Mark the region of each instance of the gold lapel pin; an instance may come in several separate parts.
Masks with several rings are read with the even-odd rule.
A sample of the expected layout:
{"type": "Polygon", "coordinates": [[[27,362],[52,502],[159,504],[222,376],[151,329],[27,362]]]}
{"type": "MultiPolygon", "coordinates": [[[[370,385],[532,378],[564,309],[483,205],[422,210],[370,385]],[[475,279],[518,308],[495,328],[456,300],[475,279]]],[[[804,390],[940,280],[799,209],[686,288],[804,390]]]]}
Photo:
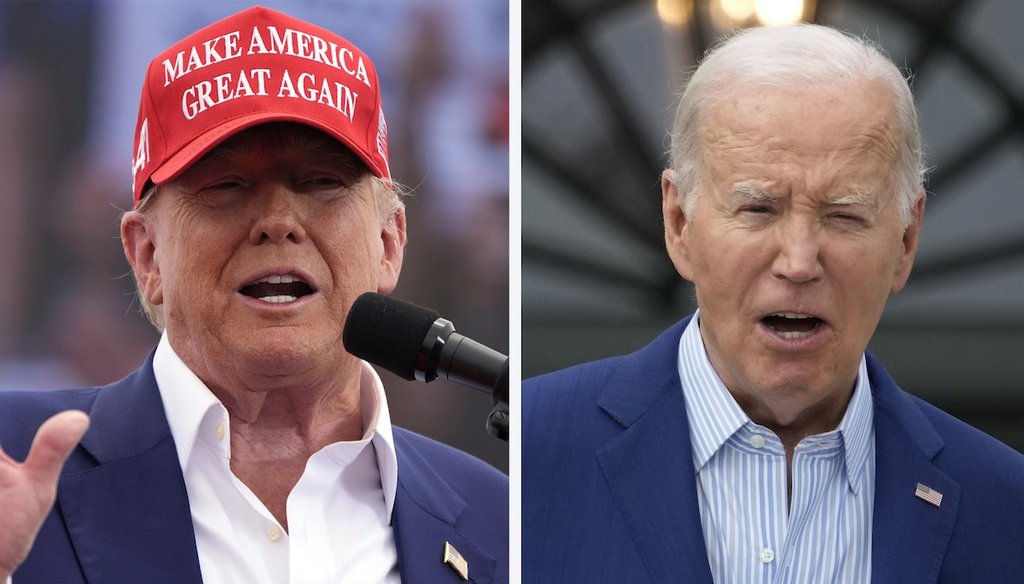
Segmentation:
{"type": "Polygon", "coordinates": [[[917,483],[915,492],[915,496],[937,507],[940,507],[943,496],[941,492],[932,489],[920,483],[917,483]]]}
{"type": "Polygon", "coordinates": [[[464,581],[468,581],[469,569],[468,563],[456,548],[447,541],[445,541],[444,554],[443,562],[449,565],[464,581]]]}

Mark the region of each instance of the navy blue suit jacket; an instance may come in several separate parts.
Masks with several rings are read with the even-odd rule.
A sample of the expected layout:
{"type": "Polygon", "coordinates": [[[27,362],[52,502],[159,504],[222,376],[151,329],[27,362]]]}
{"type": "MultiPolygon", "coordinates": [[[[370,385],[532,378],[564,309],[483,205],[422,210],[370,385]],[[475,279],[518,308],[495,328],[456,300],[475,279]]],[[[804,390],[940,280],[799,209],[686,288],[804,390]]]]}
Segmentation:
{"type": "MultiPolygon", "coordinates": [[[[690,436],[677,365],[678,342],[689,317],[634,354],[594,362],[523,382],[522,583],[712,583],[698,508],[690,436]]],[[[872,542],[872,584],[907,584],[1024,583],[1024,456],[900,389],[878,362],[868,355],[868,371],[873,390],[876,451],[876,479],[872,542]],[[944,494],[939,508],[914,496],[918,482],[944,494]]]]}
{"type": "MultiPolygon", "coordinates": [[[[154,378],[151,358],[144,366],[126,378],[105,387],[61,391],[0,393],[0,442],[7,453],[20,460],[25,457],[38,426],[53,414],[66,409],[80,409],[90,414],[91,427],[62,470],[55,507],[45,520],[30,556],[14,574],[15,584],[200,584],[201,576],[188,499],[179,461],[154,378]]],[[[508,479],[503,473],[464,453],[398,427],[393,430],[398,459],[398,486],[392,520],[403,584],[435,584],[463,582],[453,569],[441,562],[446,540],[466,558],[472,583],[508,583],[508,479]]]]}

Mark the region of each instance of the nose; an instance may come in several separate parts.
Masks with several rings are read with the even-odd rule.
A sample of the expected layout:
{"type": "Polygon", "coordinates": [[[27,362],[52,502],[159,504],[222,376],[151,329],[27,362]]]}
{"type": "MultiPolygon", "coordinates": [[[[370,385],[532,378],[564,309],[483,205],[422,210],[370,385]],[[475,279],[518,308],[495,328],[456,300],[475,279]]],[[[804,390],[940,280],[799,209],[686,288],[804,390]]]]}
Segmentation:
{"type": "Polygon", "coordinates": [[[777,253],[772,265],[772,273],[775,277],[789,280],[796,283],[804,283],[817,281],[822,277],[823,271],[820,255],[821,247],[819,239],[820,232],[808,222],[795,220],[780,222],[776,236],[778,245],[777,253]]]}
{"type": "Polygon", "coordinates": [[[305,239],[306,235],[301,217],[300,201],[297,194],[282,186],[269,186],[258,193],[254,193],[255,219],[250,230],[250,241],[254,244],[290,242],[299,243],[305,239]]]}

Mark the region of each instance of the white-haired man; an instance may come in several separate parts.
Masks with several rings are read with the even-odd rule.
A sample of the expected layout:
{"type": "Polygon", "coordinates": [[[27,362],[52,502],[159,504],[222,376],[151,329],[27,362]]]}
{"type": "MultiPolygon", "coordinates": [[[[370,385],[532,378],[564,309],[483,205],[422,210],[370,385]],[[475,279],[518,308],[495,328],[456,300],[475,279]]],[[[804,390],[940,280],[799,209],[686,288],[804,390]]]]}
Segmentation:
{"type": "Polygon", "coordinates": [[[132,169],[135,207],[121,218],[121,239],[147,313],[164,334],[149,360],[129,377],[105,387],[63,391],[6,393],[0,397],[0,441],[12,458],[0,453],[0,498],[6,521],[0,532],[0,579],[12,574],[14,583],[197,584],[316,582],[381,583],[508,582],[507,476],[464,453],[391,425],[382,382],[370,366],[344,350],[341,330],[355,298],[366,291],[390,293],[398,282],[406,241],[405,208],[393,191],[378,77],[367,55],[337,34],[275,11],[255,6],[203,28],[156,56],[147,72],[139,113],[132,169]]]}
{"type": "Polygon", "coordinates": [[[661,175],[666,249],[681,276],[695,284],[698,309],[637,353],[576,367],[523,383],[523,582],[851,583],[1024,582],[1024,456],[900,390],[878,362],[864,353],[889,295],[901,291],[910,275],[925,206],[920,139],[910,90],[899,70],[871,45],[823,26],[802,25],[740,32],[708,54],[690,80],[678,108],[673,135],[671,167],[661,175]]]}

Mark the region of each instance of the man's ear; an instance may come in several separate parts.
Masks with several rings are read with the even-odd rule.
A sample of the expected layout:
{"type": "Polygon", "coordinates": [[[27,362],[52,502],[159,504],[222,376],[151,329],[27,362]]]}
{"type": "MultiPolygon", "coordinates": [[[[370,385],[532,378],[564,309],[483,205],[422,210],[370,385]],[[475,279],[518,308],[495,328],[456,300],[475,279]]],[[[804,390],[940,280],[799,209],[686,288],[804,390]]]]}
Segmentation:
{"type": "Polygon", "coordinates": [[[377,292],[383,294],[390,294],[397,285],[402,266],[407,238],[405,209],[403,205],[396,209],[382,223],[380,236],[383,244],[383,254],[381,260],[377,292]]]}
{"type": "Polygon", "coordinates": [[[891,292],[895,294],[902,290],[909,278],[918,247],[920,233],[925,207],[926,195],[923,190],[918,193],[918,200],[913,211],[911,222],[904,231],[901,240],[901,253],[894,277],[891,292]]]}
{"type": "Polygon", "coordinates": [[[143,296],[153,305],[161,305],[163,301],[159,261],[153,231],[153,226],[142,213],[133,210],[125,213],[121,219],[121,238],[125,255],[133,271],[138,289],[143,296]]]}
{"type": "Polygon", "coordinates": [[[662,204],[666,249],[677,271],[683,278],[692,281],[692,265],[688,248],[687,231],[689,220],[686,214],[682,199],[675,184],[675,172],[669,169],[662,172],[661,184],[663,197],[662,204]]]}

